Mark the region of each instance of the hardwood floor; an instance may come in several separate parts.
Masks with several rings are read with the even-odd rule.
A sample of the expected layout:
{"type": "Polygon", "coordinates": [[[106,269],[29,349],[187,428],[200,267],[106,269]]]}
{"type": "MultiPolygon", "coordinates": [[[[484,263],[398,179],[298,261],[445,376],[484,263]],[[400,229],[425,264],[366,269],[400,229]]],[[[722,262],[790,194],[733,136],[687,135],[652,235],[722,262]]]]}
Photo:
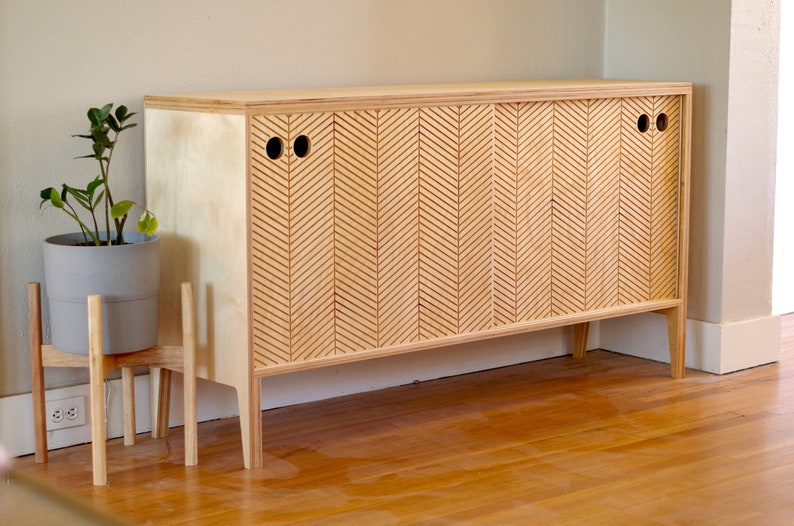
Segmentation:
{"type": "Polygon", "coordinates": [[[265,468],[243,470],[238,421],[231,419],[199,424],[199,466],[184,467],[181,429],[174,429],[166,440],[139,435],[139,444],[125,447],[120,439],[108,442],[109,487],[92,487],[90,447],[86,445],[51,452],[49,464],[36,465],[31,457],[17,459],[16,469],[68,490],[82,500],[138,524],[316,524],[328,525],[453,524],[629,524],[633,525],[708,524],[794,524],[794,316],[784,317],[781,362],[720,377],[690,370],[684,380],[670,380],[668,365],[601,351],[590,352],[583,362],[567,357],[263,412],[265,468]]]}

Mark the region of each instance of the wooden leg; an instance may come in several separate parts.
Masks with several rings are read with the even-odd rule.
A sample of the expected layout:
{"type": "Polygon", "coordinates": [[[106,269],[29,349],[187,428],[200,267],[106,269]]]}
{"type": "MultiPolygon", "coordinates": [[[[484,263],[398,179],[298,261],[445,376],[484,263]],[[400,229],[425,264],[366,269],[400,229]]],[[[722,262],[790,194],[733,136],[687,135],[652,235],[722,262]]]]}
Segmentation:
{"type": "Polygon", "coordinates": [[[261,378],[253,378],[249,380],[250,384],[249,389],[237,388],[243,451],[244,465],[245,469],[254,469],[262,466],[262,431],[261,408],[261,378]]]}
{"type": "Polygon", "coordinates": [[[573,338],[573,349],[572,353],[574,358],[581,359],[586,357],[587,343],[589,328],[589,321],[584,323],[576,324],[572,326],[573,338]]]}
{"type": "Polygon", "coordinates": [[[122,367],[122,377],[124,432],[124,445],[134,445],[136,441],[135,400],[134,383],[134,367],[122,367]]]}
{"type": "Polygon", "coordinates": [[[684,306],[680,306],[664,310],[660,312],[666,315],[667,320],[671,371],[672,378],[684,378],[685,374],[685,357],[686,335],[686,312],[684,306]]]}
{"type": "Polygon", "coordinates": [[[167,369],[153,366],[150,370],[151,419],[152,438],[162,438],[168,436],[170,411],[171,371],[167,369]]]}
{"type": "Polygon", "coordinates": [[[105,416],[104,401],[104,366],[102,330],[101,297],[97,295],[90,295],[88,299],[89,366],[90,378],[90,393],[92,444],[93,485],[107,485],[107,478],[105,416]]]}
{"type": "Polygon", "coordinates": [[[182,295],[183,369],[184,408],[185,466],[195,466],[198,462],[197,429],[196,376],[195,347],[195,323],[193,289],[191,283],[182,283],[182,295]]]}
{"type": "Polygon", "coordinates": [[[28,310],[29,344],[31,379],[32,389],[35,453],[35,462],[45,464],[48,460],[48,453],[46,429],[45,392],[44,374],[42,358],[42,342],[40,288],[40,283],[28,283],[28,310]]]}

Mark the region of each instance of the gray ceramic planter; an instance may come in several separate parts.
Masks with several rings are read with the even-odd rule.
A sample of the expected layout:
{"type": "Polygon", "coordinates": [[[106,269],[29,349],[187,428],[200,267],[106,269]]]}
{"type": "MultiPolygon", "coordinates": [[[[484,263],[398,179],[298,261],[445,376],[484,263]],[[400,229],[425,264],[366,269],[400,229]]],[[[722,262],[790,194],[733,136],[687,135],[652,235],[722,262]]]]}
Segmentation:
{"type": "Polygon", "coordinates": [[[45,289],[49,307],[52,346],[59,350],[77,354],[88,354],[87,313],[87,295],[101,294],[103,298],[103,333],[105,354],[115,354],[146,349],[157,343],[157,308],[159,288],[159,238],[136,233],[124,233],[129,244],[109,247],[74,246],[83,240],[82,234],[74,233],[51,237],[44,241],[45,289]]]}

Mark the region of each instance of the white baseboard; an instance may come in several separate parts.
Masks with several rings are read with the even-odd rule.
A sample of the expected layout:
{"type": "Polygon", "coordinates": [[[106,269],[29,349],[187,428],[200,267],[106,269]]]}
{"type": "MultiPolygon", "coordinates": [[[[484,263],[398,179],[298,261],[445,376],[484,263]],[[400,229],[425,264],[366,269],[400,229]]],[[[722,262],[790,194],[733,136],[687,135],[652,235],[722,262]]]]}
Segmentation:
{"type": "MultiPolygon", "coordinates": [[[[563,355],[570,352],[571,344],[570,330],[560,328],[528,334],[512,336],[432,350],[268,377],[263,380],[262,401],[264,409],[280,407],[422,381],[468,373],[563,355]]],[[[34,450],[31,394],[0,398],[0,442],[11,457],[32,454],[34,450]]],[[[199,379],[197,392],[198,420],[203,421],[238,416],[237,395],[233,388],[199,379]]],[[[49,450],[90,442],[90,412],[88,408],[89,386],[85,384],[46,391],[46,400],[54,400],[84,395],[88,416],[86,425],[47,432],[49,450]]],[[[150,432],[150,409],[149,376],[145,374],[135,377],[136,401],[136,432],[150,432]]],[[[112,438],[123,436],[120,380],[109,381],[107,435],[112,438]]],[[[175,373],[170,412],[170,426],[179,426],[183,423],[181,375],[175,373]]],[[[590,342],[594,342],[598,332],[596,327],[590,333],[590,342]]]]}
{"type": "MultiPolygon", "coordinates": [[[[686,367],[717,374],[723,374],[778,361],[780,348],[780,318],[776,316],[767,316],[754,319],[722,324],[709,323],[691,319],[687,321],[686,367]]],[[[600,321],[600,348],[654,360],[669,363],[666,321],[664,316],[650,313],[600,321]]]]}

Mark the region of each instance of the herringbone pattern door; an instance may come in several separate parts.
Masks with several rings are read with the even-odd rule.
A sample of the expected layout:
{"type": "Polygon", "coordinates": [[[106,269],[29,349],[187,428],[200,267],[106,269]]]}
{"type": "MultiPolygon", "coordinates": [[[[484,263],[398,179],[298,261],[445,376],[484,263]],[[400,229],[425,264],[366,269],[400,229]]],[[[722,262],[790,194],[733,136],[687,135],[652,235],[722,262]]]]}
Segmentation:
{"type": "Polygon", "coordinates": [[[333,114],[300,114],[296,115],[254,116],[251,123],[251,183],[252,191],[251,202],[252,224],[256,225],[252,232],[252,275],[254,360],[257,366],[263,366],[302,361],[333,354],[335,349],[334,288],[334,194],[333,161],[333,114]],[[309,141],[305,151],[296,152],[301,137],[309,141]],[[280,142],[281,151],[267,149],[273,141],[280,142]]]}
{"type": "Polygon", "coordinates": [[[651,273],[650,300],[678,298],[680,293],[678,289],[679,232],[680,136],[681,101],[679,96],[653,98],[655,120],[651,131],[653,139],[651,225],[651,273]],[[665,116],[665,131],[658,128],[660,114],[665,116]]]}
{"type": "Polygon", "coordinates": [[[651,300],[677,297],[679,208],[680,146],[680,96],[627,98],[622,100],[621,162],[620,175],[620,220],[619,295],[621,304],[632,304],[651,300]]]}
{"type": "Polygon", "coordinates": [[[252,117],[251,142],[253,336],[257,368],[479,332],[523,322],[677,297],[680,136],[680,98],[658,97],[449,106],[252,117]],[[311,148],[298,152],[298,137],[307,137],[311,148]],[[283,138],[282,151],[273,150],[272,138],[283,138]]]}
{"type": "Polygon", "coordinates": [[[500,326],[549,317],[551,313],[551,208],[552,196],[553,102],[501,104],[495,106],[494,133],[493,216],[493,298],[494,326],[500,326]]]}
{"type": "Polygon", "coordinates": [[[491,197],[493,135],[493,105],[476,105],[424,108],[420,110],[419,204],[420,216],[419,285],[419,309],[420,339],[428,339],[484,330],[492,327],[491,291],[491,236],[492,220],[491,197]]]}
{"type": "Polygon", "coordinates": [[[387,347],[414,342],[419,340],[419,163],[419,110],[414,108],[405,109],[383,110],[378,112],[378,296],[378,347],[387,347]]]}
{"type": "Polygon", "coordinates": [[[333,169],[334,189],[334,219],[335,349],[336,354],[349,353],[378,347],[378,165],[378,111],[361,111],[335,113],[334,118],[333,169]]]}

